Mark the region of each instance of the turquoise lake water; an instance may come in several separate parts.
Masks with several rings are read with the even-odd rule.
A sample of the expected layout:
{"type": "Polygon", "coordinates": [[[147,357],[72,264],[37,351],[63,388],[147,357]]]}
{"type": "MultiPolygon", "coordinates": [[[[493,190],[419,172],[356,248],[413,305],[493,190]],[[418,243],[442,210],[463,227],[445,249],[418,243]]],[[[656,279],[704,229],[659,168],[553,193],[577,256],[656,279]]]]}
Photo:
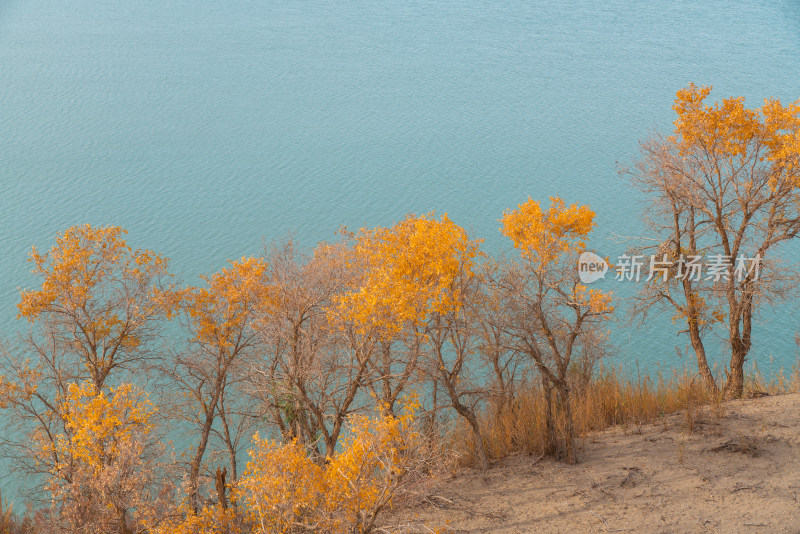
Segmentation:
{"type": "MultiPolygon", "coordinates": [[[[56,234],[75,224],[119,225],[129,230],[128,243],[170,256],[173,270],[189,283],[224,266],[226,260],[261,252],[264,243],[292,234],[305,247],[330,238],[338,227],[389,225],[411,212],[444,211],[494,251],[507,246],[498,231],[500,215],[528,198],[543,199],[553,195],[592,206],[599,222],[590,246],[613,258],[626,248],[614,235],[641,235],[641,196],[617,175],[617,165],[636,158],[638,141],[656,129],[670,129],[674,92],[691,82],[714,85],[714,98],[742,95],[754,106],[767,96],[790,102],[800,97],[800,2],[646,2],[624,1],[555,3],[507,1],[378,2],[146,0],[127,2],[107,0],[2,0],[0,14],[0,333],[12,337],[28,327],[15,319],[19,288],[35,284],[25,260],[32,244],[48,249],[56,234]]],[[[674,352],[688,344],[666,318],[640,326],[616,325],[617,363],[629,368],[682,365],[674,352]]],[[[765,371],[790,366],[797,354],[798,306],[790,301],[777,312],[766,310],[756,328],[752,357],[765,371]]],[[[629,296],[632,286],[607,280],[599,286],[629,296]]]]}

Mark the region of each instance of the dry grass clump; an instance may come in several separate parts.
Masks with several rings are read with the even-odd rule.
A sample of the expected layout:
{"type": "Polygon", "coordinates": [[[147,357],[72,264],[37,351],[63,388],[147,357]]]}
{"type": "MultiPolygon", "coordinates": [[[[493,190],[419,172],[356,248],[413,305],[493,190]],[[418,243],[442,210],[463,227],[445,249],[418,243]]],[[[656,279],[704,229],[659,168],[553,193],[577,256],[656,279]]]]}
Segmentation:
{"type": "MultiPolygon", "coordinates": [[[[718,419],[724,415],[724,405],[721,398],[710,393],[696,375],[684,369],[665,379],[661,374],[655,380],[649,377],[627,378],[618,370],[601,369],[594,377],[582,380],[575,377],[571,389],[573,423],[576,434],[582,436],[617,425],[627,428],[655,422],[670,414],[682,412],[686,433],[694,432],[700,410],[707,406],[712,417],[718,419]]],[[[528,380],[518,388],[519,393],[512,400],[492,403],[482,413],[482,435],[487,455],[494,460],[521,453],[540,456],[546,453],[545,403],[541,385],[535,380],[528,380]]],[[[795,364],[788,380],[780,373],[770,381],[765,380],[755,365],[747,377],[745,387],[746,397],[753,397],[800,391],[800,365],[795,364]]],[[[461,465],[472,465],[475,460],[474,444],[466,429],[457,425],[452,438],[454,448],[461,451],[461,465]]],[[[566,422],[564,412],[555,401],[552,406],[558,434],[565,432],[566,422]]]]}
{"type": "Polygon", "coordinates": [[[0,493],[0,534],[34,534],[38,532],[33,528],[32,522],[30,517],[20,517],[14,512],[13,505],[3,498],[2,493],[0,493]]]}
{"type": "Polygon", "coordinates": [[[715,452],[724,451],[740,453],[752,457],[756,457],[759,453],[759,449],[758,445],[759,441],[757,437],[741,435],[727,441],[721,445],[710,450],[715,452]]]}
{"type": "Polygon", "coordinates": [[[17,522],[13,512],[13,506],[2,499],[2,495],[0,492],[0,534],[11,534],[17,532],[17,522]]]}
{"type": "Polygon", "coordinates": [[[800,358],[792,366],[788,379],[782,369],[768,380],[764,377],[756,363],[753,363],[752,369],[745,377],[743,396],[745,398],[755,398],[770,395],[775,395],[789,393],[800,392],[800,358]]]}

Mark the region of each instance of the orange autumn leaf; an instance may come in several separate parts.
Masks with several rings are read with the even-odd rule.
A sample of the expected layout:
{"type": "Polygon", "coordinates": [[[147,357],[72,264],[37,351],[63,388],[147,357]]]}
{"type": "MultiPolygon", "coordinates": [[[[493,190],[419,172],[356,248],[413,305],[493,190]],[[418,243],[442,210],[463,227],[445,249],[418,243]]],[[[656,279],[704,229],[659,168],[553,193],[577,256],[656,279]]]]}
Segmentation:
{"type": "Polygon", "coordinates": [[[254,447],[249,453],[251,459],[234,493],[258,533],[293,533],[298,525],[315,526],[309,530],[334,534],[370,532],[376,517],[383,509],[390,506],[399,488],[400,481],[412,471],[419,469],[418,452],[423,449],[424,437],[416,426],[416,415],[419,405],[415,398],[410,398],[397,416],[387,414],[378,406],[373,416],[352,415],[349,420],[349,432],[338,451],[322,464],[313,461],[304,445],[296,439],[283,443],[254,436],[254,447]]]}
{"type": "Polygon", "coordinates": [[[614,307],[612,304],[612,294],[596,289],[587,289],[587,287],[581,284],[575,285],[575,300],[579,305],[587,306],[595,313],[614,312],[614,307]]]}
{"type": "MultiPolygon", "coordinates": [[[[99,474],[103,467],[114,462],[122,448],[133,443],[135,435],[147,435],[151,429],[151,419],[156,410],[143,391],[132,384],[124,384],[110,389],[109,393],[97,391],[91,382],[87,381],[81,384],[70,384],[67,397],[61,407],[67,433],[56,440],[57,448],[62,449],[61,457],[81,462],[90,468],[94,473],[99,474]]],[[[137,443],[138,448],[143,448],[143,443],[137,443]]]]}

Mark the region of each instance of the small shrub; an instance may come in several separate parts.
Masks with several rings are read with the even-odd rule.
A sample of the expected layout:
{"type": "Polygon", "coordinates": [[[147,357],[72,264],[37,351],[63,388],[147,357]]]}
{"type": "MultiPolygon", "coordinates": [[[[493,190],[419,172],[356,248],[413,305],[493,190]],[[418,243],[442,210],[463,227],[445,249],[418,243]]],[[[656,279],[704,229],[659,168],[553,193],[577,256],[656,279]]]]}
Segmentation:
{"type": "Polygon", "coordinates": [[[414,419],[416,404],[409,404],[396,416],[381,413],[372,417],[352,416],[350,420],[350,434],[343,441],[341,450],[321,465],[310,458],[304,446],[297,441],[281,444],[256,437],[256,448],[250,452],[251,459],[236,491],[237,496],[258,533],[323,532],[327,533],[374,532],[380,513],[390,506],[408,482],[421,475],[428,466],[428,459],[419,454],[425,450],[423,435],[417,430],[414,419]]]}
{"type": "Polygon", "coordinates": [[[187,505],[183,505],[179,510],[179,518],[168,520],[151,529],[152,534],[236,534],[249,532],[241,529],[241,523],[233,509],[224,509],[219,506],[205,506],[196,513],[187,505]]]}

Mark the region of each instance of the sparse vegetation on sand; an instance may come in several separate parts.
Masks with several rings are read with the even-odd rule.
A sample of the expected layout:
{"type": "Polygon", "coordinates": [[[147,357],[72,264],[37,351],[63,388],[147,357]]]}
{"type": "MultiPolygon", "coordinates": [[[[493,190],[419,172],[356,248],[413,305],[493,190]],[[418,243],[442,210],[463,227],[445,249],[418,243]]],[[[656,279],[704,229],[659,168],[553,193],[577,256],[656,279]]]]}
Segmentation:
{"type": "Polygon", "coordinates": [[[440,525],[455,533],[590,532],[645,532],[658,533],[687,532],[797,532],[800,527],[798,511],[800,489],[800,394],[770,395],[697,407],[690,432],[684,411],[665,416],[652,423],[612,427],[578,440],[581,463],[574,467],[535,455],[519,454],[496,461],[487,473],[464,467],[429,489],[412,506],[398,511],[390,518],[395,532],[418,533],[429,532],[424,525],[440,525]]]}

